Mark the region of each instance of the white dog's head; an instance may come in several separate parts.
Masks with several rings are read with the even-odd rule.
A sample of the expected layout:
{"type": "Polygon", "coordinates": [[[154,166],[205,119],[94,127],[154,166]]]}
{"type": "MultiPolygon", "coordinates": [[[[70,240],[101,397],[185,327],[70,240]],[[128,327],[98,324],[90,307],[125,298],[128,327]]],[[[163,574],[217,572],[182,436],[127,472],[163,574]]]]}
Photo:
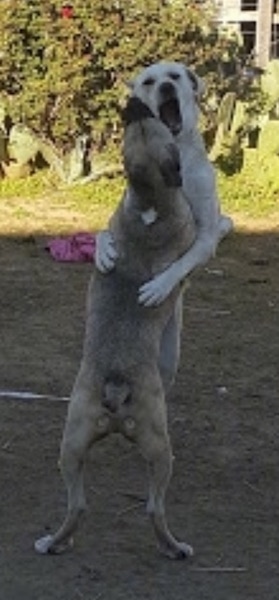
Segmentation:
{"type": "Polygon", "coordinates": [[[152,112],[166,124],[174,136],[184,132],[190,132],[196,128],[198,116],[198,100],[203,91],[203,84],[200,78],[192,71],[181,63],[171,62],[164,62],[154,64],[144,69],[130,84],[131,94],[141,99],[144,103],[148,105],[152,112]]]}

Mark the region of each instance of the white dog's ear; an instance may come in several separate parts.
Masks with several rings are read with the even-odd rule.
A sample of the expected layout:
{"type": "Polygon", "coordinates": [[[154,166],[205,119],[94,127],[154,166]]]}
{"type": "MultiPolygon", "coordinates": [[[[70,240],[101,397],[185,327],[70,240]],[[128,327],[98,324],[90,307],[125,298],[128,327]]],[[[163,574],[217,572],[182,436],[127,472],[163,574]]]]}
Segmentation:
{"type": "Polygon", "coordinates": [[[186,73],[192,84],[196,99],[199,100],[204,93],[205,91],[205,86],[203,80],[191,69],[187,67],[186,68],[186,73]]]}

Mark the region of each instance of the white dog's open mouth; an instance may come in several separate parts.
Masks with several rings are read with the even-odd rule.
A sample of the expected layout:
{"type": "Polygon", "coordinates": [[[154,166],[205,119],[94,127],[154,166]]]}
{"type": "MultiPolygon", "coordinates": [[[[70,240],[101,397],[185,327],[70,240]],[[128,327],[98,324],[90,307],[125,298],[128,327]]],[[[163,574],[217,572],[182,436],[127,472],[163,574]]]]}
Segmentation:
{"type": "Polygon", "coordinates": [[[182,125],[182,119],[178,100],[174,96],[161,103],[159,108],[159,112],[160,118],[164,124],[168,127],[173,135],[177,135],[181,131],[182,125]]]}

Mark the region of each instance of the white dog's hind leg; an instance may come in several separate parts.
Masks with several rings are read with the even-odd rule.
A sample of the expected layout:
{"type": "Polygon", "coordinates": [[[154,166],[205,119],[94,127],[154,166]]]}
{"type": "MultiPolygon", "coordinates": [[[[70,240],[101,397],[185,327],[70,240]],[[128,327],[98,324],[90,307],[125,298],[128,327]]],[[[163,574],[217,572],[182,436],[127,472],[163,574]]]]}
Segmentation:
{"type": "Polygon", "coordinates": [[[224,215],[220,215],[219,222],[219,232],[218,241],[220,241],[233,230],[233,225],[234,227],[233,220],[228,216],[224,215]]]}
{"type": "Polygon", "coordinates": [[[159,368],[163,383],[165,392],[166,394],[168,392],[174,381],[179,363],[180,357],[181,335],[183,316],[183,298],[181,293],[177,300],[174,311],[163,332],[160,347],[159,368]]]}

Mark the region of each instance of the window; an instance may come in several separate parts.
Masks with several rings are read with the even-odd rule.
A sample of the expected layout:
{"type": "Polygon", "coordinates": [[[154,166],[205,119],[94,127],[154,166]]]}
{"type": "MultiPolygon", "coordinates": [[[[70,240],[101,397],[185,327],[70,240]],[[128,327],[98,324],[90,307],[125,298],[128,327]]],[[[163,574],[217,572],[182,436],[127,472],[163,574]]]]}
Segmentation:
{"type": "Polygon", "coordinates": [[[271,45],[271,58],[279,58],[279,24],[273,24],[272,28],[271,45]]]}
{"type": "Polygon", "coordinates": [[[258,1],[256,0],[241,0],[241,10],[244,11],[256,11],[258,7],[258,1]]]}
{"type": "Polygon", "coordinates": [[[241,32],[243,40],[244,47],[247,55],[253,56],[255,48],[256,28],[256,23],[254,22],[244,22],[242,23],[241,24],[241,32]]]}

